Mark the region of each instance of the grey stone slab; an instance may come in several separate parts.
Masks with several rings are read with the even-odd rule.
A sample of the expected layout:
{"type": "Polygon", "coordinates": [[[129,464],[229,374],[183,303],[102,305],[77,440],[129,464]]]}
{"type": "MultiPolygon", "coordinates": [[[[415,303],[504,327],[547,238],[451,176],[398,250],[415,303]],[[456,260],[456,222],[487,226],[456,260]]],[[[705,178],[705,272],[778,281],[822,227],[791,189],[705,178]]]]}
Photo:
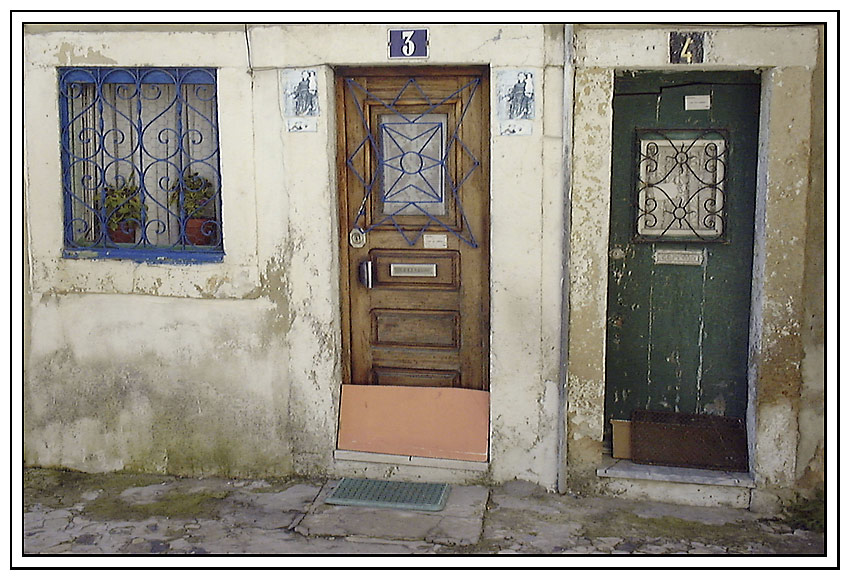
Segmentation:
{"type": "Polygon", "coordinates": [[[74,529],[76,533],[83,534],[95,534],[102,535],[108,533],[112,526],[107,522],[96,522],[85,519],[76,520],[74,529]]]}
{"type": "Polygon", "coordinates": [[[318,486],[299,484],[277,493],[265,492],[251,492],[240,490],[230,495],[222,504],[222,509],[227,510],[232,506],[248,506],[271,512],[306,512],[322,489],[318,486]]]}
{"type": "Polygon", "coordinates": [[[482,517],[489,497],[489,492],[488,488],[480,486],[452,486],[445,508],[440,512],[435,512],[454,517],[482,517]]]}
{"type": "Polygon", "coordinates": [[[748,473],[711,470],[679,467],[671,467],[639,464],[626,460],[619,460],[610,465],[597,470],[598,476],[627,479],[637,479],[725,486],[738,487],[755,487],[754,477],[748,473]]]}
{"type": "Polygon", "coordinates": [[[41,528],[44,526],[45,516],[45,512],[26,512],[23,516],[23,524],[25,529],[30,530],[41,528]]]}
{"type": "Polygon", "coordinates": [[[386,508],[368,508],[348,506],[333,506],[306,515],[296,527],[296,531],[304,535],[331,536],[367,536],[377,538],[415,540],[424,540],[439,523],[443,516],[420,512],[408,512],[386,508]]]}
{"type": "Polygon", "coordinates": [[[170,543],[170,553],[191,553],[195,547],[188,541],[184,538],[178,538],[170,543]]]}
{"type": "Polygon", "coordinates": [[[723,507],[713,507],[687,506],[654,502],[630,502],[626,507],[630,507],[632,512],[640,517],[651,518],[673,517],[689,521],[710,525],[722,525],[728,523],[733,523],[757,520],[757,515],[745,510],[723,507]]]}
{"type": "Polygon", "coordinates": [[[119,494],[120,499],[132,504],[142,504],[153,503],[161,500],[174,486],[174,484],[169,484],[163,483],[161,484],[155,484],[142,487],[134,487],[126,489],[119,494]]]}
{"type": "MultiPolygon", "coordinates": [[[[196,529],[191,529],[186,527],[188,523],[184,523],[179,533],[173,535],[182,537],[191,542],[215,542],[225,538],[234,533],[234,526],[223,520],[200,520],[196,522],[200,526],[196,529]]],[[[267,532],[258,529],[258,533],[267,532]]]]}
{"type": "Polygon", "coordinates": [[[74,538],[71,534],[55,533],[46,533],[24,538],[24,553],[32,554],[49,553],[60,553],[69,550],[73,542],[74,538]]]}
{"type": "Polygon", "coordinates": [[[425,535],[424,539],[431,542],[449,545],[469,545],[476,544],[481,537],[483,529],[483,522],[482,518],[471,516],[465,517],[447,517],[440,519],[435,527],[430,532],[425,535]]]}
{"type": "Polygon", "coordinates": [[[647,544],[642,546],[638,553],[653,554],[662,554],[667,553],[670,551],[667,547],[663,545],[651,544],[647,544]]]}
{"type": "Polygon", "coordinates": [[[286,511],[269,511],[250,506],[241,509],[229,511],[221,515],[221,521],[227,525],[235,527],[248,527],[263,530],[288,529],[304,515],[300,512],[286,511]]]}
{"type": "Polygon", "coordinates": [[[192,553],[201,553],[200,550],[208,554],[264,554],[293,553],[286,547],[295,540],[293,535],[283,530],[264,530],[260,531],[252,529],[233,529],[224,534],[204,535],[194,536],[190,538],[183,538],[174,546],[181,551],[188,551],[192,553]]]}
{"type": "Polygon", "coordinates": [[[593,544],[598,547],[612,549],[616,546],[623,541],[623,538],[617,537],[598,537],[591,540],[593,544]]]}

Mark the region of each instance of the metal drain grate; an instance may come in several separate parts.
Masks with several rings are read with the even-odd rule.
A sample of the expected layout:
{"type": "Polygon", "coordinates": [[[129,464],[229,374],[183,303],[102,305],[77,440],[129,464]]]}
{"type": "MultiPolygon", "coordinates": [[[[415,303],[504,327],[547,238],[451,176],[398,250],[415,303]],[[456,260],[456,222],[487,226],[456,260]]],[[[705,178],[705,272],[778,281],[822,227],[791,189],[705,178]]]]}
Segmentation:
{"type": "Polygon", "coordinates": [[[446,484],[402,482],[393,482],[363,479],[343,478],[331,494],[325,499],[325,503],[343,505],[371,507],[384,507],[400,509],[428,511],[440,511],[444,508],[450,487],[446,484]]]}

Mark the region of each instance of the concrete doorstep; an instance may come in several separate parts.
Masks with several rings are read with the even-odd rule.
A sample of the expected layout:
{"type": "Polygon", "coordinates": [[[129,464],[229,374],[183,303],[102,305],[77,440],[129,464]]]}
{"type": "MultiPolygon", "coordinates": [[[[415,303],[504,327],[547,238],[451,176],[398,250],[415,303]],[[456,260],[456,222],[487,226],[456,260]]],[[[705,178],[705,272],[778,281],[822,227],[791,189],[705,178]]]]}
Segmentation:
{"type": "MultiPolygon", "coordinates": [[[[230,555],[426,555],[648,556],[661,555],[731,557],[738,555],[807,556],[807,566],[819,565],[810,557],[825,554],[824,534],[795,530],[777,519],[762,519],[749,511],[729,508],[700,508],[648,502],[633,502],[610,497],[581,497],[555,494],[528,482],[516,481],[499,486],[452,486],[444,510],[437,512],[330,505],[324,501],[338,481],[197,479],[125,474],[89,474],[29,468],[24,473],[23,540],[21,566],[33,565],[33,558],[42,555],[149,555],[165,556],[219,554],[230,555]]],[[[563,558],[553,565],[576,565],[563,558]]]]}

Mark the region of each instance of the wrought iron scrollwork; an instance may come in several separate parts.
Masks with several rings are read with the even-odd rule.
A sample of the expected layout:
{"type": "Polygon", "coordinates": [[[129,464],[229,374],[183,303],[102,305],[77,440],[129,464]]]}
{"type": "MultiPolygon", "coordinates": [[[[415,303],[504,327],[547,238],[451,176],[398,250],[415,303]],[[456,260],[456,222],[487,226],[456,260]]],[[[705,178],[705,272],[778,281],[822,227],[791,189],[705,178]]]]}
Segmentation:
{"type": "Polygon", "coordinates": [[[698,132],[690,131],[667,131],[650,130],[638,132],[639,155],[636,203],[636,235],[639,240],[654,241],[715,241],[723,238],[726,218],[725,208],[727,155],[727,140],[723,132],[716,130],[698,132]]]}
{"type": "Polygon", "coordinates": [[[165,257],[189,251],[223,253],[221,230],[221,198],[215,69],[201,68],[128,68],[75,67],[59,69],[59,77],[63,183],[65,207],[65,250],[109,251],[110,255],[145,250],[165,257]],[[190,175],[201,176],[206,186],[200,192],[186,181],[190,175]]]}

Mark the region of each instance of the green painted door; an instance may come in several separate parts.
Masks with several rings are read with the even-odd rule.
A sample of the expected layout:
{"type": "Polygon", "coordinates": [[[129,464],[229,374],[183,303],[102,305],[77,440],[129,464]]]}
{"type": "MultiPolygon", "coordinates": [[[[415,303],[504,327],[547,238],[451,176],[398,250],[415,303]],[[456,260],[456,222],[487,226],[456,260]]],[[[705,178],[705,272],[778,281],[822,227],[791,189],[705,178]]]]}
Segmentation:
{"type": "Polygon", "coordinates": [[[703,413],[743,418],[746,413],[748,344],[751,293],[760,83],[756,73],[701,72],[697,73],[625,73],[615,79],[611,219],[610,223],[606,371],[606,429],[610,429],[610,419],[628,419],[634,409],[703,413]]]}

